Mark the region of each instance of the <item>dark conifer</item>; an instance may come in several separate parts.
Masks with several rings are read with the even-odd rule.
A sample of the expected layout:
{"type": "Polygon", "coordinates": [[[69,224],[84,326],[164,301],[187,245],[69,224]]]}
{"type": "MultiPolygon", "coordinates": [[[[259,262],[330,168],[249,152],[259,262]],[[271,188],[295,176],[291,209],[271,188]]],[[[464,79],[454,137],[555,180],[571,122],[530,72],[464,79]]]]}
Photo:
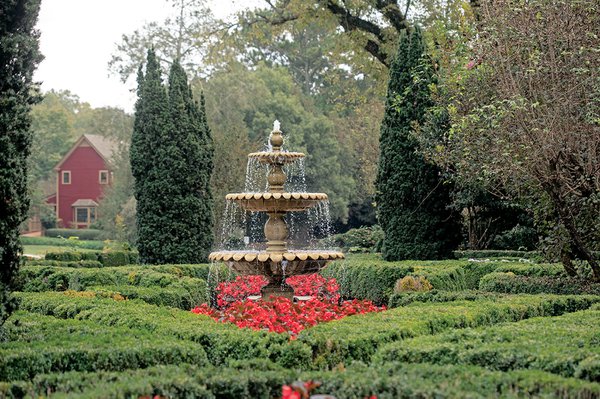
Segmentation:
{"type": "Polygon", "coordinates": [[[423,123],[428,108],[433,105],[430,95],[430,85],[435,79],[420,29],[416,28],[409,34],[401,34],[397,56],[390,70],[385,113],[381,128],[380,145],[381,152],[376,183],[377,192],[376,199],[379,222],[385,233],[382,251],[385,260],[418,259],[435,259],[449,256],[460,240],[460,228],[457,217],[449,210],[450,198],[450,187],[445,184],[438,168],[428,163],[418,152],[417,144],[412,135],[414,127],[423,123]]]}
{"type": "Polygon", "coordinates": [[[27,159],[29,155],[32,140],[30,112],[31,106],[39,100],[37,88],[33,81],[33,74],[42,57],[39,51],[38,32],[34,29],[40,6],[40,0],[3,0],[0,4],[0,327],[15,308],[15,302],[11,294],[15,276],[18,270],[22,248],[19,238],[19,226],[26,218],[30,203],[27,184],[27,159]]]}
{"type": "Polygon", "coordinates": [[[212,168],[212,142],[203,111],[194,100],[184,71],[178,61],[174,62],[170,72],[167,94],[160,80],[160,71],[152,50],[148,56],[148,63],[145,76],[140,72],[135,124],[131,155],[132,171],[136,180],[135,190],[138,203],[138,246],[143,263],[198,263],[206,261],[212,244],[212,200],[209,187],[212,168]]]}

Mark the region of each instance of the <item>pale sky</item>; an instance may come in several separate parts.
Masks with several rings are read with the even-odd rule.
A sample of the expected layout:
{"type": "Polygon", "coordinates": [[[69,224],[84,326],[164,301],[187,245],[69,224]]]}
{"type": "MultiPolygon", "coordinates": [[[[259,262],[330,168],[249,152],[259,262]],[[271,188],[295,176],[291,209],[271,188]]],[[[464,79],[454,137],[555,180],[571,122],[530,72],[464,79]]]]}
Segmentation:
{"type": "MultiPolygon", "coordinates": [[[[35,75],[35,79],[42,82],[42,90],[69,90],[94,107],[111,106],[122,108],[128,112],[132,111],[136,95],[130,91],[133,87],[122,84],[117,76],[109,76],[108,62],[123,34],[129,34],[143,26],[147,22],[162,21],[172,13],[173,8],[164,0],[42,0],[37,28],[41,31],[40,48],[46,59],[41,62],[35,75]]],[[[249,4],[258,4],[256,0],[249,1],[239,0],[209,0],[208,3],[216,17],[223,18],[235,11],[245,8],[249,4]]]]}

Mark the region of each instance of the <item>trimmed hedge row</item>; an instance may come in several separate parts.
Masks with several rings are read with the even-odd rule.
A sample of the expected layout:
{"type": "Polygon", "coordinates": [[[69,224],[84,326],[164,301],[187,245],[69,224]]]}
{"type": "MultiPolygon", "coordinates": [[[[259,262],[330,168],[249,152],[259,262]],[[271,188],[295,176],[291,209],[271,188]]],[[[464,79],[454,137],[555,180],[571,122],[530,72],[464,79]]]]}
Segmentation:
{"type": "Polygon", "coordinates": [[[11,317],[5,325],[8,342],[0,342],[0,374],[3,380],[31,379],[38,374],[55,372],[112,370],[117,371],[134,368],[144,368],[159,364],[178,364],[182,362],[204,366],[208,364],[206,354],[201,345],[193,342],[179,340],[172,336],[158,334],[138,329],[105,326],[88,321],[78,320],[64,320],[49,316],[20,312],[11,317]]]}
{"type": "Polygon", "coordinates": [[[396,281],[408,275],[421,276],[425,277],[435,289],[447,291],[478,290],[481,279],[488,274],[500,270],[531,276],[561,276],[563,272],[561,265],[545,264],[525,264],[514,262],[493,261],[489,262],[470,262],[463,260],[384,262],[379,255],[354,255],[347,260],[333,262],[320,272],[323,276],[329,278],[333,277],[337,279],[342,297],[346,299],[368,299],[379,305],[388,303],[393,291],[396,281]]]}
{"type": "Polygon", "coordinates": [[[154,286],[149,287],[131,286],[95,286],[87,287],[85,292],[91,292],[96,294],[100,297],[116,297],[121,296],[125,299],[131,300],[138,299],[146,303],[159,306],[168,306],[185,310],[191,309],[203,303],[207,303],[209,300],[205,286],[200,287],[182,280],[180,283],[171,285],[165,288],[161,288],[154,286]]]}
{"type": "Polygon", "coordinates": [[[428,262],[405,261],[401,262],[384,262],[379,255],[356,255],[346,260],[333,262],[321,271],[321,275],[327,278],[336,278],[340,288],[340,293],[344,299],[365,299],[370,300],[379,305],[387,304],[392,293],[396,281],[413,272],[418,265],[443,265],[454,261],[436,262],[432,261],[428,262]]]}
{"type": "Polygon", "coordinates": [[[69,261],[65,261],[49,260],[42,259],[38,260],[27,260],[24,265],[31,266],[45,266],[58,267],[81,268],[99,268],[103,267],[102,263],[96,260],[89,260],[69,261]]]}
{"type": "Polygon", "coordinates": [[[508,272],[523,276],[533,276],[544,277],[542,276],[555,277],[566,276],[566,274],[563,266],[559,264],[534,264],[512,263],[506,263],[498,266],[494,271],[507,273],[508,272]]]}
{"type": "Polygon", "coordinates": [[[502,263],[494,262],[487,262],[483,263],[475,262],[455,261],[449,264],[423,265],[416,267],[413,274],[425,277],[435,288],[441,290],[456,291],[477,289],[479,284],[479,280],[485,275],[494,271],[502,263]]]}
{"type": "Polygon", "coordinates": [[[581,294],[600,295],[600,283],[593,283],[588,280],[564,277],[530,276],[520,276],[510,272],[506,273],[496,272],[487,275],[482,278],[479,285],[479,289],[483,291],[497,292],[514,294],[523,293],[533,294],[546,293],[565,295],[574,295],[581,294]]]}
{"type": "Polygon", "coordinates": [[[459,250],[453,252],[455,257],[461,259],[474,259],[497,258],[515,258],[530,259],[537,260],[542,258],[541,252],[537,251],[526,251],[504,250],[459,250]]]}
{"type": "Polygon", "coordinates": [[[157,366],[142,370],[130,370],[123,372],[101,372],[91,373],[73,372],[61,374],[40,375],[31,382],[0,383],[0,393],[8,397],[20,398],[26,395],[44,396],[50,393],[54,397],[98,398],[151,397],[157,395],[161,397],[210,398],[226,399],[241,398],[272,398],[281,396],[281,386],[299,380],[315,380],[323,382],[316,392],[333,395],[339,398],[362,398],[374,396],[380,399],[451,397],[464,398],[489,397],[596,398],[600,393],[600,387],[596,384],[536,371],[518,371],[502,373],[471,366],[449,366],[402,364],[397,362],[381,365],[376,369],[357,365],[341,371],[319,372],[300,372],[294,369],[271,367],[266,369],[251,363],[242,368],[205,368],[184,364],[180,366],[157,366]]]}
{"type": "Polygon", "coordinates": [[[419,337],[402,342],[386,345],[379,350],[374,359],[375,363],[384,363],[390,361],[459,365],[474,365],[493,370],[506,371],[518,369],[535,369],[549,372],[566,377],[575,377],[600,382],[600,328],[598,324],[600,317],[600,310],[588,310],[555,317],[535,318],[515,323],[505,324],[484,328],[460,330],[441,334],[431,337],[419,337]]]}
{"type": "Polygon", "coordinates": [[[417,336],[435,334],[448,329],[457,328],[474,327],[524,319],[539,316],[552,316],[589,308],[594,303],[600,301],[599,296],[565,296],[543,295],[537,296],[524,295],[520,296],[504,296],[472,301],[458,301],[439,303],[413,303],[407,306],[393,309],[384,312],[348,317],[343,319],[317,325],[300,333],[297,341],[310,345],[313,355],[313,366],[321,368],[335,367],[340,363],[347,364],[355,360],[369,362],[378,347],[386,343],[417,336]]]}
{"type": "Polygon", "coordinates": [[[89,320],[103,325],[128,327],[134,329],[143,329],[153,333],[164,334],[199,343],[203,346],[211,363],[215,365],[223,365],[229,359],[245,359],[262,358],[276,360],[286,367],[309,366],[311,359],[310,348],[304,347],[296,341],[290,342],[288,335],[238,329],[235,325],[215,322],[208,317],[177,309],[146,304],[140,301],[119,301],[101,298],[70,297],[67,301],[65,293],[47,292],[44,293],[21,293],[17,294],[20,299],[20,309],[31,312],[63,318],[75,318],[81,320],[89,320]]]}
{"type": "Polygon", "coordinates": [[[48,237],[61,237],[66,238],[73,237],[77,237],[81,240],[98,240],[102,234],[102,230],[92,229],[76,229],[56,228],[51,229],[47,229],[44,234],[48,237]]]}
{"type": "Polygon", "coordinates": [[[209,302],[210,292],[204,279],[157,272],[150,268],[141,266],[133,267],[124,267],[81,269],[52,267],[27,266],[20,269],[17,281],[18,290],[26,292],[61,291],[69,290],[80,291],[91,290],[95,292],[112,291],[130,299],[141,299],[152,304],[174,306],[187,310],[202,303],[209,302]]]}
{"type": "Polygon", "coordinates": [[[104,241],[96,240],[91,241],[89,240],[85,241],[81,240],[68,240],[63,238],[47,237],[29,237],[21,236],[20,239],[22,245],[42,245],[66,247],[73,247],[96,250],[103,250],[105,245],[104,241]]]}
{"type": "Polygon", "coordinates": [[[237,329],[234,325],[218,323],[208,318],[172,308],[159,307],[136,301],[115,301],[110,299],[71,297],[66,302],[64,293],[20,293],[22,310],[64,318],[74,318],[93,321],[102,325],[130,327],[154,331],[202,344],[211,363],[215,365],[224,365],[231,359],[250,359],[257,358],[270,359],[286,367],[331,369],[341,363],[348,364],[355,360],[369,362],[379,345],[416,336],[433,334],[452,328],[473,327],[543,315],[555,315],[585,309],[600,298],[588,296],[502,296],[487,300],[440,303],[417,303],[380,313],[354,316],[318,325],[301,333],[297,340],[289,341],[288,335],[237,329]]]}
{"type": "Polygon", "coordinates": [[[391,296],[388,305],[389,309],[408,305],[415,302],[440,302],[463,301],[472,301],[488,299],[492,300],[503,295],[498,293],[475,291],[468,290],[462,291],[443,291],[434,289],[426,292],[412,292],[396,293],[391,296]]]}
{"type": "Polygon", "coordinates": [[[90,252],[79,252],[75,251],[55,252],[48,252],[45,257],[46,260],[64,261],[73,262],[71,261],[92,260],[99,261],[104,267],[119,266],[139,263],[139,257],[138,253],[130,251],[111,251],[107,252],[98,251],[90,252]]]}

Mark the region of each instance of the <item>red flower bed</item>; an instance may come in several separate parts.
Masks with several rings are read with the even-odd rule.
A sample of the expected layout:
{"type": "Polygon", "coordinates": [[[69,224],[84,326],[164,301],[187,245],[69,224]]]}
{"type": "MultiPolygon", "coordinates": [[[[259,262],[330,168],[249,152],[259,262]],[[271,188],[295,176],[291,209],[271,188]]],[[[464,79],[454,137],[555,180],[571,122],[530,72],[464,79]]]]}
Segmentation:
{"type": "Polygon", "coordinates": [[[385,307],[378,308],[369,301],[362,301],[356,300],[339,303],[338,285],[334,279],[327,280],[318,275],[289,277],[288,284],[295,288],[298,295],[308,295],[314,297],[307,301],[295,303],[286,298],[280,297],[272,297],[267,301],[248,301],[242,300],[249,295],[258,294],[262,286],[266,285],[266,279],[261,276],[238,277],[232,282],[219,284],[218,289],[217,303],[220,309],[215,309],[205,304],[191,310],[195,313],[207,315],[220,322],[230,322],[241,328],[250,328],[256,330],[266,330],[279,333],[287,332],[294,337],[302,330],[322,322],[339,319],[346,316],[384,310],[385,307]]]}

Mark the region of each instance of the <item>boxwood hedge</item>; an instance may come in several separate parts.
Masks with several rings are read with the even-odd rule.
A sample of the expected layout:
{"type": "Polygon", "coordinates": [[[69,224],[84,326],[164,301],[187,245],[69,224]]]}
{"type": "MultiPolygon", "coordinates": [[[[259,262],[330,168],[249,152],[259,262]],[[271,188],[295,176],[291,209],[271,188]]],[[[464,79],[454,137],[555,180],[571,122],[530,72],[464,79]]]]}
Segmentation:
{"type": "Polygon", "coordinates": [[[598,321],[600,320],[600,310],[592,309],[555,317],[538,317],[516,323],[509,323],[483,328],[458,330],[444,333],[431,337],[419,337],[383,346],[375,356],[375,362],[384,363],[390,361],[417,363],[449,364],[456,365],[460,364],[481,366],[493,370],[506,371],[518,369],[535,369],[549,372],[567,377],[574,377],[600,382],[600,349],[598,321]]]}
{"type": "Polygon", "coordinates": [[[334,395],[339,398],[359,399],[374,396],[380,399],[401,398],[435,398],[448,397],[465,398],[498,397],[593,398],[600,396],[600,386],[589,382],[561,377],[552,374],[536,371],[515,371],[503,373],[472,366],[443,366],[423,364],[416,365],[394,362],[380,365],[376,368],[357,365],[341,370],[322,372],[303,372],[293,368],[257,369],[253,363],[247,368],[223,368],[205,367],[183,364],[179,366],[156,366],[145,369],[120,372],[100,372],[90,373],[74,372],[39,375],[30,382],[23,381],[0,384],[0,394],[18,398],[28,395],[41,396],[51,393],[58,398],[93,398],[154,397],[217,398],[221,399],[246,398],[272,398],[281,396],[281,386],[299,380],[316,380],[322,383],[315,393],[334,395]]]}
{"type": "Polygon", "coordinates": [[[537,276],[536,275],[526,276],[517,275],[511,272],[506,273],[500,272],[495,272],[485,275],[481,280],[479,286],[480,290],[484,291],[508,293],[516,294],[521,293],[537,294],[542,293],[548,293],[570,295],[583,294],[600,295],[600,284],[591,282],[586,279],[571,278],[563,276],[561,277],[537,276]]]}
{"type": "Polygon", "coordinates": [[[0,343],[0,376],[5,380],[31,379],[37,374],[57,372],[110,370],[117,371],[134,368],[144,368],[159,364],[178,364],[182,362],[203,366],[209,364],[202,345],[189,341],[179,340],[172,336],[143,330],[120,327],[105,326],[91,321],[58,319],[50,316],[20,312],[10,318],[5,330],[9,340],[0,343]]]}

